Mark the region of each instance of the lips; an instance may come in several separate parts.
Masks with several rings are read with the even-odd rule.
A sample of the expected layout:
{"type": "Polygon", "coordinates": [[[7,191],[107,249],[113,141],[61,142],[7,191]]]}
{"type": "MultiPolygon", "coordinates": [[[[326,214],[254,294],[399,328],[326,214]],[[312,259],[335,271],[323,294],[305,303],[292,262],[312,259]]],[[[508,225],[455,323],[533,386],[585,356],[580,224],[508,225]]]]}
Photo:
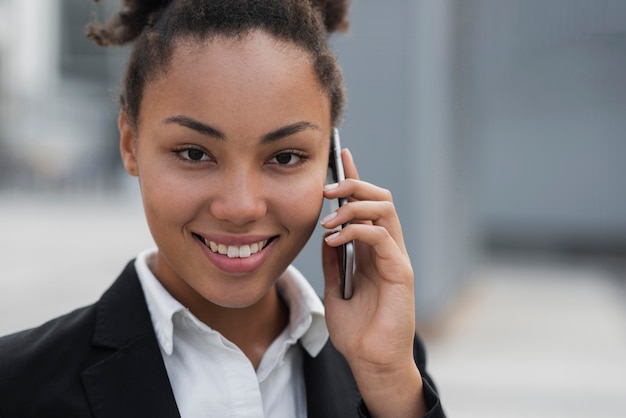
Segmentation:
{"type": "Polygon", "coordinates": [[[268,243],[272,241],[273,237],[269,239],[253,242],[249,244],[236,245],[221,243],[209,240],[199,235],[194,234],[197,239],[199,240],[214,253],[226,256],[229,258],[247,258],[257,253],[266,247],[268,243]]]}

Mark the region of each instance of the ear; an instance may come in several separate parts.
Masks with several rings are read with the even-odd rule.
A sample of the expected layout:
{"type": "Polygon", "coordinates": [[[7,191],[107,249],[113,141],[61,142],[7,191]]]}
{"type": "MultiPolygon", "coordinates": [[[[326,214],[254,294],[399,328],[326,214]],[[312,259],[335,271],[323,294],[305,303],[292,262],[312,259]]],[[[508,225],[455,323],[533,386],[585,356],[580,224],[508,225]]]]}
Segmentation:
{"type": "Polygon", "coordinates": [[[119,116],[118,123],[120,134],[120,149],[121,155],[125,169],[131,176],[138,176],[139,172],[138,170],[137,157],[136,140],[134,130],[130,124],[126,114],[122,109],[119,116]]]}

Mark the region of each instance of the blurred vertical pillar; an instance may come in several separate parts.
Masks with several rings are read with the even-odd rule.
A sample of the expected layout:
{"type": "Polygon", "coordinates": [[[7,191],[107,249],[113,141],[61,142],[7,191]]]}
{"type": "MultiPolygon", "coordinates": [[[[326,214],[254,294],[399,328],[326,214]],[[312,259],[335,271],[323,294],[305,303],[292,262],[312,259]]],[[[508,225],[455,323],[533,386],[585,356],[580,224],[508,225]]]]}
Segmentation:
{"type": "Polygon", "coordinates": [[[6,6],[11,14],[11,28],[8,32],[7,52],[11,59],[7,66],[7,78],[11,82],[6,86],[10,95],[14,97],[30,98],[39,96],[57,83],[59,67],[58,62],[58,29],[57,24],[58,2],[53,0],[48,1],[34,0],[11,0],[6,6]]]}
{"type": "Polygon", "coordinates": [[[8,81],[6,74],[7,70],[9,34],[10,23],[9,3],[5,0],[0,0],[0,118],[2,117],[1,110],[3,105],[2,100],[3,91],[8,81]]]}
{"type": "Polygon", "coordinates": [[[410,92],[410,104],[413,117],[409,120],[411,136],[408,144],[409,154],[413,156],[415,163],[409,165],[413,187],[409,204],[417,215],[406,233],[413,238],[414,251],[413,260],[416,276],[417,316],[428,317],[444,308],[468,270],[470,248],[467,206],[464,194],[466,188],[462,187],[463,156],[457,143],[455,109],[454,57],[455,45],[454,16],[454,0],[417,0],[413,8],[414,23],[410,28],[413,47],[409,52],[412,57],[411,65],[413,76],[406,81],[410,92]]]}

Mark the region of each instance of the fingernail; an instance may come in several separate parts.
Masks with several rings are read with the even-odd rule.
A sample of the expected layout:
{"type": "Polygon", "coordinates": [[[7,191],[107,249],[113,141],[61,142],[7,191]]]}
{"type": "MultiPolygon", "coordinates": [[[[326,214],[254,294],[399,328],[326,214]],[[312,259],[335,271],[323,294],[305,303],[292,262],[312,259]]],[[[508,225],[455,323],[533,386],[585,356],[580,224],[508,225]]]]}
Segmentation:
{"type": "Polygon", "coordinates": [[[333,184],[328,184],[324,186],[324,191],[328,191],[336,189],[339,185],[338,183],[331,183],[333,184]]]}
{"type": "Polygon", "coordinates": [[[333,219],[336,218],[337,214],[337,212],[335,211],[333,212],[332,212],[323,217],[320,221],[321,224],[323,225],[327,223],[333,219]]]}
{"type": "Polygon", "coordinates": [[[337,238],[340,234],[340,232],[336,232],[332,234],[325,237],[325,241],[328,242],[333,240],[337,238]]]}

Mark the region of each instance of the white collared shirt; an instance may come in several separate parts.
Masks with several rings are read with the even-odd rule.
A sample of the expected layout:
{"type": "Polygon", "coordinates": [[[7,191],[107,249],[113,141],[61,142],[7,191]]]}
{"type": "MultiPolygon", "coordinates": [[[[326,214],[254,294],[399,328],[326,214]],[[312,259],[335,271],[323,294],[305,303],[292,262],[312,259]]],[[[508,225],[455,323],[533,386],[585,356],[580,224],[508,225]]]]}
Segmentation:
{"type": "Polygon", "coordinates": [[[295,267],[291,266],[281,275],[277,282],[278,291],[289,307],[290,317],[288,326],[272,343],[264,354],[257,370],[239,348],[195,317],[191,312],[169,294],[149,268],[151,258],[155,257],[156,249],[143,251],[134,262],[143,290],[177,405],[182,418],[210,416],[229,417],[306,417],[307,413],[305,385],[302,367],[302,353],[300,345],[313,357],[320,353],[328,338],[323,305],[310,284],[295,267]]]}

